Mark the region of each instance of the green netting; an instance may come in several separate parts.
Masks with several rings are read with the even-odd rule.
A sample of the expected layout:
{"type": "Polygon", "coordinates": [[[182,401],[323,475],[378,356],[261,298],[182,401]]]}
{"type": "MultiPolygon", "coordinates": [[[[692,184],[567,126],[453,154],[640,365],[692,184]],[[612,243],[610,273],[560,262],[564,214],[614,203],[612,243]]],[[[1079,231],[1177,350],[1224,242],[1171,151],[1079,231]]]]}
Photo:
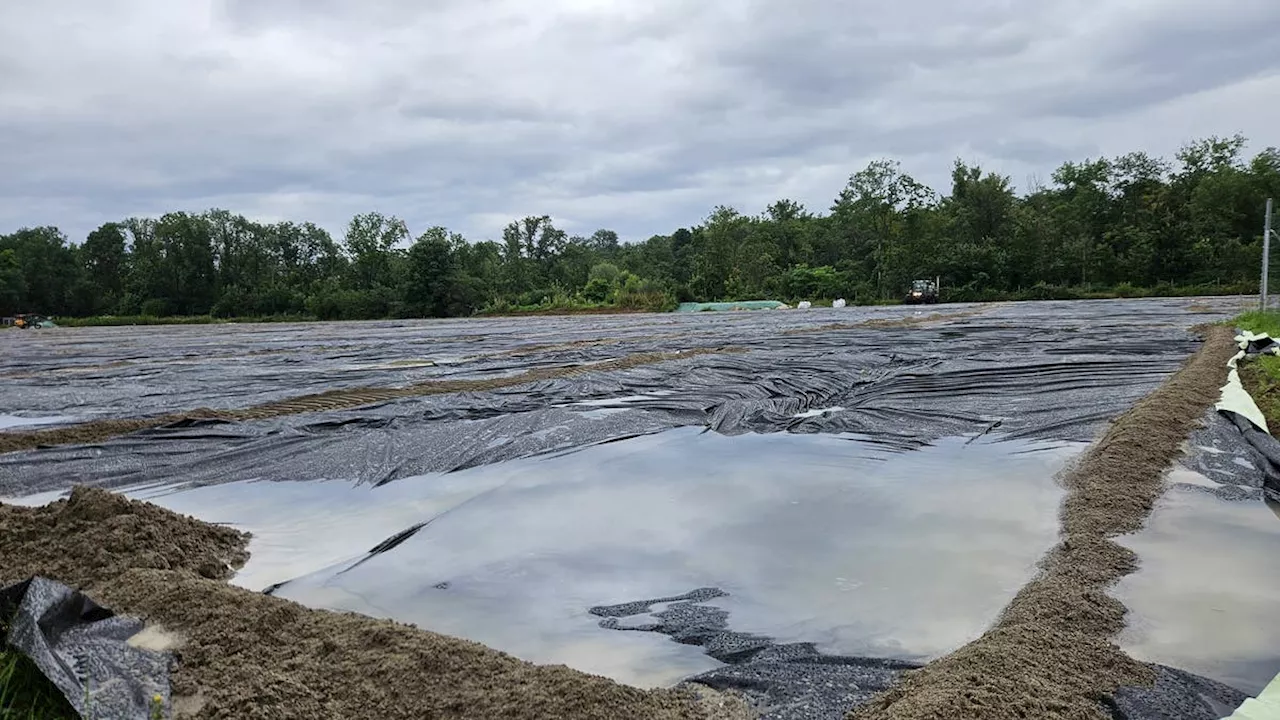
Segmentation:
{"type": "Polygon", "coordinates": [[[693,302],[681,303],[676,312],[721,311],[775,309],[787,307],[784,303],[774,300],[755,300],[751,301],[697,303],[693,302]]]}

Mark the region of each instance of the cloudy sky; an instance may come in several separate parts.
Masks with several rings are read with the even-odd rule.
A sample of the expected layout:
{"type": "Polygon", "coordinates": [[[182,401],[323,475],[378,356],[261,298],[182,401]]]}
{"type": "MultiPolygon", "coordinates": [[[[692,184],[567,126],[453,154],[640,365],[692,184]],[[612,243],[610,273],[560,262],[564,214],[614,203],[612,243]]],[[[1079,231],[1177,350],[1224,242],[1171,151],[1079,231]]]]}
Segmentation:
{"type": "Polygon", "coordinates": [[[438,223],[477,239],[498,237],[509,218],[547,213],[572,234],[609,226],[632,240],[696,223],[721,202],[752,214],[784,196],[824,211],[849,175],[876,157],[897,157],[915,177],[943,191],[955,157],[1004,172],[1022,187],[1065,161],[1142,149],[1167,156],[1192,138],[1243,132],[1254,150],[1280,143],[1280,1],[1273,0],[714,0],[64,0],[46,3],[13,1],[0,10],[0,233],[34,224],[58,224],[76,241],[101,222],[134,215],[222,207],[264,220],[312,220],[339,233],[352,213],[376,210],[401,216],[415,234],[438,223]]]}

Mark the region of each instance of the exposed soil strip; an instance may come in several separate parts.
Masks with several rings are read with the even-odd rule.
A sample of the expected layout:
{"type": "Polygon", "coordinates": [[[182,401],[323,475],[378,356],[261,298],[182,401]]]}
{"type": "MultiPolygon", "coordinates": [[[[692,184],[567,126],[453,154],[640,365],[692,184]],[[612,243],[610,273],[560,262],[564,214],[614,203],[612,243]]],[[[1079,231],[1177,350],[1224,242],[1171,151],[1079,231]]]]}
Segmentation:
{"type": "Polygon", "coordinates": [[[555,351],[580,349],[586,347],[596,347],[620,344],[626,340],[620,338],[602,338],[598,339],[568,341],[560,343],[538,344],[524,346],[493,354],[497,356],[506,356],[519,357],[555,351]]]}
{"type": "Polygon", "coordinates": [[[536,354],[572,350],[590,347],[601,347],[627,343],[684,338],[684,333],[665,333],[663,334],[616,338],[584,339],[559,343],[529,345],[488,355],[482,355],[477,358],[500,356],[508,356],[519,357],[536,354]]]}
{"type": "Polygon", "coordinates": [[[745,704],[728,696],[684,690],[641,690],[559,666],[536,666],[470,641],[447,637],[390,621],[323,611],[220,583],[245,557],[246,535],[95,489],[77,488],[70,498],[38,509],[0,505],[0,587],[39,574],[80,588],[115,611],[140,617],[178,641],[176,669],[171,678],[176,716],[218,720],[315,720],[452,718],[723,720],[747,718],[745,704]]]}
{"type": "Polygon", "coordinates": [[[4,453],[57,445],[94,443],[141,430],[201,419],[236,421],[261,419],[293,414],[347,409],[409,397],[490,390],[534,382],[579,375],[590,372],[608,372],[702,355],[742,352],[738,347],[692,348],[681,352],[657,352],[637,353],[599,363],[558,367],[534,368],[517,375],[496,378],[449,380],[430,380],[403,387],[375,387],[340,389],[286,399],[237,410],[220,410],[202,409],[142,418],[106,419],[50,429],[0,433],[0,453],[4,453]]]}
{"type": "Polygon", "coordinates": [[[820,326],[796,328],[784,331],[783,335],[795,335],[816,333],[830,331],[876,328],[880,329],[899,328],[904,328],[927,323],[971,317],[984,313],[996,307],[998,304],[988,303],[972,309],[945,313],[935,312],[927,316],[913,315],[894,318],[886,318],[872,319],[856,323],[834,323],[820,326]]]}
{"type": "Polygon", "coordinates": [[[964,647],[907,675],[902,684],[848,715],[851,720],[989,719],[1040,718],[1071,720],[1107,720],[1099,702],[1121,686],[1150,685],[1155,679],[1151,670],[1122,653],[1110,639],[1124,627],[1125,606],[1105,593],[1114,582],[1137,569],[1137,556],[1110,539],[1139,529],[1164,488],[1163,474],[1207,409],[1215,403],[1227,374],[1226,362],[1237,350],[1228,327],[1214,326],[1199,328],[1205,342],[1176,375],[1118,419],[1061,480],[1068,491],[1061,514],[1061,540],[1041,562],[1041,574],[1018,593],[991,630],[964,647]]]}

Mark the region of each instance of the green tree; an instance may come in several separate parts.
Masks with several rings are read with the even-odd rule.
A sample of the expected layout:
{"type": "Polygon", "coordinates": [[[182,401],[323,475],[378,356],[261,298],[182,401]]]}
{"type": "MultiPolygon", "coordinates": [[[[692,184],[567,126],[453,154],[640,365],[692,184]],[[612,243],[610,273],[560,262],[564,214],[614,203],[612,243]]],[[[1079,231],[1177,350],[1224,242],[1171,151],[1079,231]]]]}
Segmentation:
{"type": "Polygon", "coordinates": [[[461,302],[458,291],[457,267],[453,253],[455,244],[462,242],[460,236],[453,235],[444,227],[432,227],[419,237],[410,248],[408,254],[409,276],[406,300],[411,308],[420,314],[437,317],[459,314],[461,302]]]}
{"type": "Polygon", "coordinates": [[[80,249],[80,256],[88,282],[94,295],[93,306],[90,312],[97,313],[106,312],[115,308],[124,292],[124,274],[126,263],[126,240],[124,228],[119,223],[106,223],[89,234],[80,249]]]}
{"type": "Polygon", "coordinates": [[[12,315],[22,311],[27,292],[25,279],[14,248],[0,249],[0,315],[12,315]]]}
{"type": "Polygon", "coordinates": [[[55,314],[76,312],[71,291],[83,275],[76,254],[63,233],[55,227],[44,226],[33,228],[23,228],[8,236],[0,236],[0,252],[12,250],[11,261],[16,264],[22,278],[18,304],[30,312],[55,314]]]}
{"type": "Polygon", "coordinates": [[[393,259],[393,249],[410,238],[406,223],[395,216],[385,216],[377,212],[355,215],[348,225],[344,239],[345,248],[351,259],[352,285],[355,289],[369,291],[381,286],[391,285],[393,259]]]}

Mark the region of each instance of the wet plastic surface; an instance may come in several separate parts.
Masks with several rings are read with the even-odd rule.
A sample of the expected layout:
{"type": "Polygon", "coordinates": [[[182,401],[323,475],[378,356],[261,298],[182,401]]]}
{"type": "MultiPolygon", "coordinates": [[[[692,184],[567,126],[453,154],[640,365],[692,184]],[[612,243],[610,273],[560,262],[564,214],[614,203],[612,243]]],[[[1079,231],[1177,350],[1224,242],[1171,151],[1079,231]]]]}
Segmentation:
{"type": "MultiPolygon", "coordinates": [[[[564,663],[645,685],[668,684],[693,674],[715,686],[753,688],[774,719],[836,717],[902,669],[950,650],[978,634],[1026,579],[1056,533],[1056,469],[1114,418],[1168,377],[1197,345],[1189,328],[1235,315],[1241,302],[1230,298],[949,306],[583,318],[98,330],[42,335],[0,357],[0,374],[27,373],[43,392],[0,398],[0,413],[116,417],[206,407],[232,408],[337,388],[401,385],[433,378],[510,376],[529,368],[579,366],[641,352],[734,346],[742,350],[608,372],[592,372],[492,391],[410,398],[344,411],[307,413],[250,422],[210,422],[150,430],[93,446],[63,447],[0,455],[0,494],[45,501],[76,482],[112,486],[209,521],[234,523],[255,532],[251,563],[236,581],[312,604],[392,617],[478,640],[532,660],[564,663]],[[696,588],[715,588],[718,596],[614,617],[619,627],[602,629],[591,609],[678,596],[696,588]],[[698,633],[699,644],[674,643],[663,634],[698,633]],[[729,639],[755,651],[724,655],[729,639]],[[902,328],[861,323],[908,318],[902,328]],[[974,313],[922,322],[934,313],[974,313]]],[[[1115,715],[1139,720],[1178,706],[1187,718],[1212,718],[1198,680],[1170,671],[1160,689],[1119,695],[1115,715]]],[[[1261,492],[1245,483],[1212,492],[1258,502],[1261,492]]]]}
{"type": "MultiPolygon", "coordinates": [[[[952,358],[998,341],[1009,356],[1047,349],[1049,355],[1089,353],[1147,355],[1143,334],[1231,316],[1242,304],[1237,298],[1210,298],[1018,303],[991,306],[947,305],[924,310],[906,307],[819,309],[804,312],[776,311],[614,316],[546,317],[340,323],[74,328],[1,337],[0,377],[22,379],[21,390],[0,397],[0,413],[67,414],[116,417],[208,407],[233,408],[313,391],[362,386],[391,386],[429,378],[492,376],[538,366],[583,362],[644,350],[733,345],[764,350],[837,347],[852,344],[869,351],[886,350],[905,356],[927,355],[953,345],[952,358]],[[836,324],[891,321],[978,310],[980,315],[946,323],[945,332],[920,332],[921,347],[898,342],[879,328],[816,331],[810,336],[790,334],[836,324]],[[1117,349],[1114,339],[1132,332],[1133,345],[1117,349]],[[1191,304],[1207,312],[1188,313],[1191,304]]],[[[789,361],[802,361],[805,355],[790,353],[789,361]]]]}
{"type": "Polygon", "coordinates": [[[408,398],[352,410],[300,414],[250,422],[199,422],[145,431],[97,445],[0,454],[0,492],[11,496],[38,493],[80,483],[119,487],[152,482],[204,484],[253,479],[284,480],[331,478],[374,484],[575,448],[691,425],[730,435],[752,432],[856,433],[892,449],[912,449],[944,437],[997,432],[1015,438],[1090,441],[1102,425],[1165,379],[1196,346],[1189,327],[1226,316],[1237,308],[1235,298],[1196,301],[1216,312],[1188,312],[1191,299],[944,306],[928,312],[901,308],[468,321],[146,329],[114,328],[8,348],[0,370],[36,372],[40,392],[0,397],[0,411],[116,416],[204,407],[241,407],[287,396],[353,386],[402,384],[434,377],[480,377],[538,367],[578,366],[638,353],[729,346],[746,352],[706,355],[612,372],[587,373],[484,392],[408,398]],[[899,327],[860,327],[861,321],[928,318],[934,312],[979,314],[899,327]],[[108,369],[38,372],[38,353],[45,362],[108,369]]]}
{"type": "MultiPolygon", "coordinates": [[[[457,474],[475,488],[473,496],[417,521],[427,523],[390,549],[356,558],[283,585],[274,593],[312,605],[393,617],[470,638],[536,661],[573,663],[560,652],[581,642],[607,642],[587,612],[590,607],[712,585],[727,594],[716,603],[733,617],[734,628],[790,642],[810,641],[826,652],[925,659],[947,652],[980,632],[1033,572],[1034,563],[1056,537],[1056,512],[1061,493],[1051,479],[1078,447],[1055,448],[1021,442],[965,444],[955,439],[912,454],[889,453],[873,445],[832,437],[772,436],[728,438],[682,430],[535,462],[514,462],[457,474]],[[913,585],[901,568],[912,567],[913,585]]],[[[423,499],[432,497],[434,478],[412,479],[423,499]]],[[[677,662],[687,652],[676,644],[657,644],[677,662]]],[[[641,666],[635,675],[614,675],[633,683],[656,670],[641,666]]],[[[206,516],[227,516],[235,509],[205,507],[206,516]]],[[[604,669],[579,663],[576,667],[596,673],[604,669]]]]}
{"type": "Polygon", "coordinates": [[[1280,596],[1280,522],[1276,502],[1266,497],[1267,472],[1275,473],[1229,418],[1215,413],[1206,418],[1207,426],[1193,436],[1184,466],[1170,473],[1168,490],[1158,502],[1144,530],[1120,541],[1140,555],[1140,570],[1122,580],[1112,593],[1130,609],[1129,625],[1117,642],[1134,658],[1176,666],[1254,694],[1267,685],[1280,670],[1280,627],[1273,621],[1280,596]]]}
{"type": "Polygon", "coordinates": [[[24,417],[0,414],[0,431],[12,429],[29,429],[78,422],[80,418],[65,416],[24,417]]]}

